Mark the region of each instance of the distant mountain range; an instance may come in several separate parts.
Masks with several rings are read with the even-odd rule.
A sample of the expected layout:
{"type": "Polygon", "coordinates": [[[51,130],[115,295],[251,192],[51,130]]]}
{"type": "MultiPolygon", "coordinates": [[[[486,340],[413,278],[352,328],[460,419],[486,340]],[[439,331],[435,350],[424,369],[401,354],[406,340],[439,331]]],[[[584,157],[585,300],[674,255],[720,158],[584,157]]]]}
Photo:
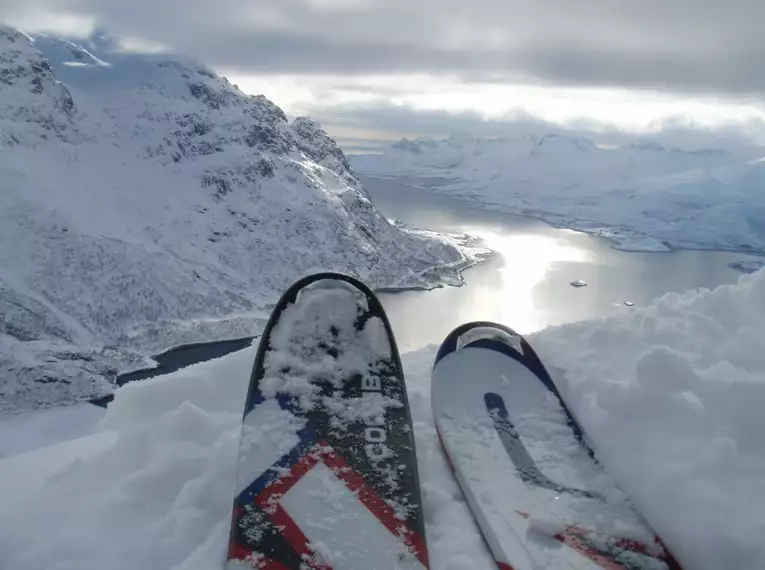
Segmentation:
{"type": "Polygon", "coordinates": [[[0,40],[0,411],[97,397],[109,391],[114,372],[146,364],[146,354],[184,342],[253,335],[264,309],[292,280],[313,269],[332,269],[355,274],[374,286],[426,287],[460,281],[459,270],[474,261],[455,238],[393,226],[376,210],[335,142],[313,120],[301,117],[290,124],[282,110],[262,96],[249,96],[206,68],[184,58],[119,52],[108,37],[100,36],[82,44],[47,36],[29,36],[2,26],[0,40]]]}
{"type": "Polygon", "coordinates": [[[479,202],[487,207],[542,218],[553,224],[600,234],[610,238],[621,248],[661,250],[674,247],[765,251],[765,161],[765,148],[683,150],[668,147],[649,141],[613,148],[602,148],[586,138],[555,134],[487,139],[460,134],[444,140],[420,139],[398,141],[381,154],[353,156],[350,162],[356,171],[365,175],[390,176],[458,197],[479,202]]]}

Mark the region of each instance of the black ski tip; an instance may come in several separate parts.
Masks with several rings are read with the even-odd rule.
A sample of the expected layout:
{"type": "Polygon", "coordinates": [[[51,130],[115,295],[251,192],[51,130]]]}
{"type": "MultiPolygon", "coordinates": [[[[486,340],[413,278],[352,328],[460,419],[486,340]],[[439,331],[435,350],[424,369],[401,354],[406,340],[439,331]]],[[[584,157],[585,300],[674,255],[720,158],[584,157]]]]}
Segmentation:
{"type": "Polygon", "coordinates": [[[269,319],[261,336],[252,373],[244,410],[244,416],[248,414],[261,399],[258,388],[258,381],[264,376],[265,372],[263,367],[266,354],[271,348],[271,334],[286,308],[295,303],[306,290],[316,287],[351,287],[365,299],[365,318],[379,317],[382,321],[392,348],[394,362],[398,369],[402,369],[400,359],[393,332],[382,305],[373,290],[360,280],[347,274],[327,271],[310,274],[295,281],[285,292],[273,308],[269,319]]]}
{"type": "Polygon", "coordinates": [[[566,413],[575,435],[588,450],[589,456],[594,457],[593,453],[584,440],[583,431],[581,427],[569,410],[560,392],[537,354],[523,336],[507,326],[489,321],[475,321],[458,326],[448,335],[439,348],[434,364],[434,368],[446,357],[468,347],[483,348],[501,353],[517,361],[533,373],[544,385],[547,389],[557,397],[566,413]]]}
{"type": "MultiPolygon", "coordinates": [[[[358,279],[346,274],[334,272],[319,272],[300,278],[291,285],[282,296],[278,304],[285,304],[293,303],[297,298],[302,290],[320,282],[325,281],[329,286],[333,281],[335,282],[349,285],[365,295],[369,297],[374,297],[374,293],[368,286],[358,279]]],[[[278,311],[274,311],[276,317],[280,316],[278,311]]]]}
{"type": "Polygon", "coordinates": [[[549,374],[536,353],[522,335],[507,326],[489,321],[476,321],[463,324],[454,329],[441,344],[434,362],[434,367],[448,355],[469,347],[483,348],[499,352],[519,362],[535,374],[546,387],[560,398],[560,395],[549,374]]]}
{"type": "Polygon", "coordinates": [[[474,321],[459,326],[452,331],[441,344],[435,360],[434,365],[446,356],[469,346],[479,346],[503,352],[516,359],[523,355],[525,342],[522,336],[509,327],[490,321],[474,321]]]}

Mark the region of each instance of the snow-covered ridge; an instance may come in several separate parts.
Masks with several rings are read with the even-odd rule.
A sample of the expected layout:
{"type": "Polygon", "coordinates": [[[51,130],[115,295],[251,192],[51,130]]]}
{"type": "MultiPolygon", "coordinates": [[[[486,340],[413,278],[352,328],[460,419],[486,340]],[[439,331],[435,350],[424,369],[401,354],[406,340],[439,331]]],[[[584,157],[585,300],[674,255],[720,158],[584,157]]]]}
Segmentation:
{"type": "Polygon", "coordinates": [[[255,334],[265,305],[273,301],[292,280],[317,268],[353,273],[376,287],[428,287],[443,283],[460,283],[459,270],[475,260],[454,238],[392,226],[373,206],[336,144],[313,120],[302,118],[290,124],[281,109],[263,97],[248,97],[223,78],[184,58],[118,52],[103,36],[84,45],[46,36],[29,37],[5,27],[0,32],[0,410],[73,400],[105,393],[115,370],[145,365],[145,353],[186,342],[255,334]]]}
{"type": "Polygon", "coordinates": [[[356,172],[368,175],[400,177],[407,181],[481,203],[488,207],[541,218],[553,224],[603,235],[625,249],[699,248],[704,249],[765,250],[765,163],[759,160],[765,149],[714,149],[688,150],[670,148],[648,141],[616,148],[602,148],[586,138],[553,134],[541,136],[523,135],[508,138],[484,139],[462,134],[440,141],[428,139],[404,140],[394,144],[382,154],[350,157],[356,172]]]}

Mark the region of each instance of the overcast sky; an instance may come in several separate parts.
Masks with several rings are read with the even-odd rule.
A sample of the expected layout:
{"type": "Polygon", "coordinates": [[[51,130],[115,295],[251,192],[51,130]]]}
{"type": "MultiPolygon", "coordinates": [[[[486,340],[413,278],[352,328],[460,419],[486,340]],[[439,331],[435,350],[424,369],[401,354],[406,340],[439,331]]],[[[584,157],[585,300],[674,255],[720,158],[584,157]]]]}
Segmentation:
{"type": "Polygon", "coordinates": [[[398,132],[447,132],[471,127],[492,130],[517,117],[581,126],[585,124],[632,131],[657,131],[663,125],[761,129],[765,96],[765,0],[441,0],[0,0],[0,19],[29,31],[45,29],[85,35],[97,25],[121,36],[130,47],[163,47],[192,54],[225,73],[247,91],[265,93],[290,113],[311,113],[343,123],[363,116],[366,129],[386,131],[393,121],[398,132]]]}

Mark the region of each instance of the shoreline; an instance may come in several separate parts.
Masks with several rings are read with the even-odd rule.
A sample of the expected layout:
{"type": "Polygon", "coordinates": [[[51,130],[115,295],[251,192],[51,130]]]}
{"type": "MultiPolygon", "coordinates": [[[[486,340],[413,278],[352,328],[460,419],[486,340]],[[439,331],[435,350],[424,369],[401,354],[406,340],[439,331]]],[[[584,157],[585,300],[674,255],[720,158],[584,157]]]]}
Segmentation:
{"type": "MultiPolygon", "coordinates": [[[[663,245],[663,249],[644,247],[635,247],[603,234],[601,230],[616,230],[621,228],[609,227],[605,223],[593,222],[588,223],[603,225],[598,229],[589,229],[554,221],[548,218],[562,215],[549,212],[540,211],[532,214],[528,211],[519,211],[508,205],[482,201],[465,195],[435,190],[438,185],[426,186],[410,181],[410,177],[401,176],[357,173],[360,177],[372,179],[392,181],[402,185],[433,193],[439,196],[464,203],[475,208],[502,214],[521,217],[540,221],[555,229],[564,229],[599,238],[607,241],[612,249],[627,253],[672,253],[678,251],[702,251],[731,253],[761,257],[765,257],[765,249],[757,249],[750,246],[736,248],[719,246],[706,247],[699,245],[694,246],[690,244],[681,246],[668,244],[657,238],[628,228],[621,229],[654,241],[663,245]]],[[[446,179],[440,179],[447,183],[454,182],[446,179]]]]}
{"type": "MultiPolygon", "coordinates": [[[[215,359],[248,348],[254,340],[260,338],[260,333],[251,336],[214,340],[205,340],[184,344],[176,345],[149,357],[157,363],[157,367],[143,368],[117,374],[113,383],[117,389],[131,382],[144,380],[168,374],[191,365],[215,359]],[[203,358],[199,358],[198,352],[207,352],[203,358]],[[189,357],[196,352],[196,357],[189,357]]],[[[460,280],[458,284],[445,282],[438,283],[432,286],[392,286],[373,289],[374,294],[394,294],[415,291],[427,292],[446,287],[461,287],[466,285],[463,272],[489,259],[495,252],[490,252],[473,255],[471,262],[456,269],[460,280]]],[[[88,400],[92,404],[104,408],[114,400],[114,392],[106,395],[88,400]]]]}

